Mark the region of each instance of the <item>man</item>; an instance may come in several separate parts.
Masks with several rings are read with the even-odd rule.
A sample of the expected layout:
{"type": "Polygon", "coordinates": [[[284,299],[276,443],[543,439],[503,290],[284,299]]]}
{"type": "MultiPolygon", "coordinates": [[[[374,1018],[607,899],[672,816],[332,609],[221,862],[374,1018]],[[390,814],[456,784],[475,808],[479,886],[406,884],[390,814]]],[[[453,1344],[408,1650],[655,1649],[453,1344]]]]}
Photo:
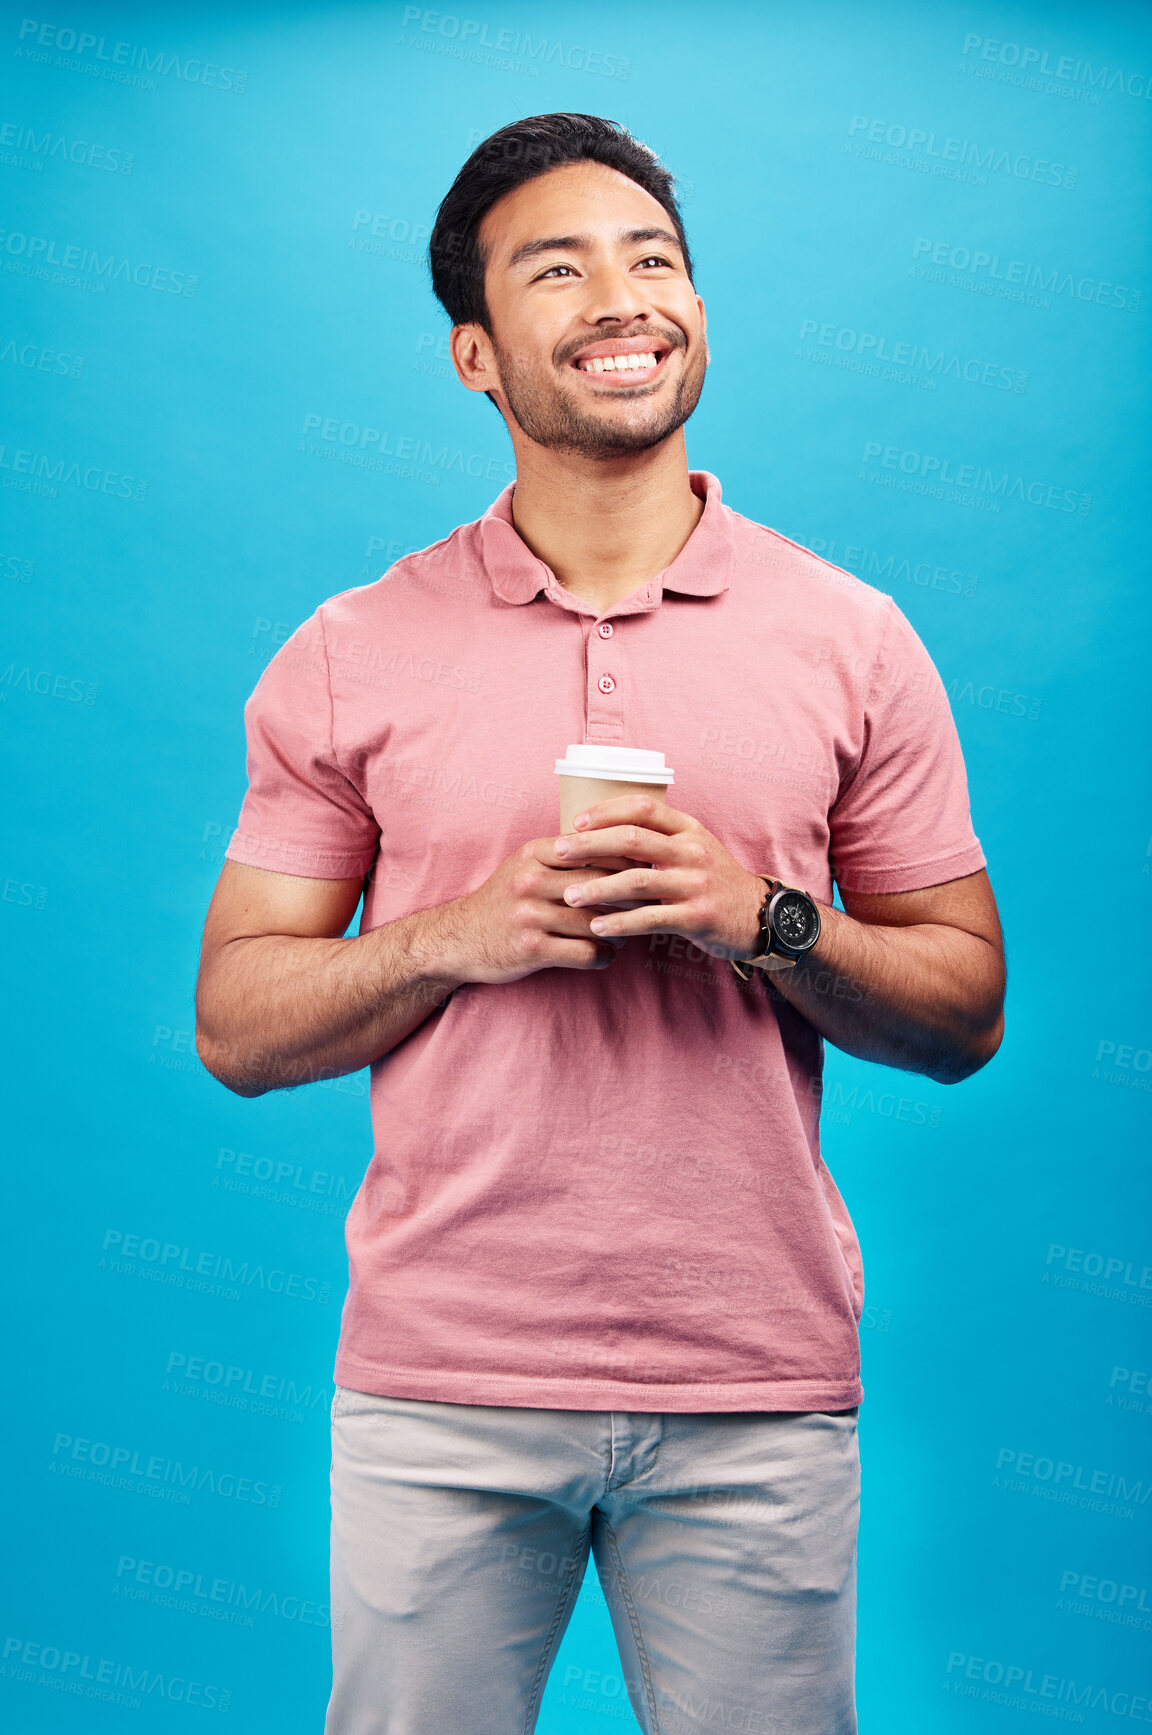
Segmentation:
{"type": "Polygon", "coordinates": [[[434,288],[451,316],[454,367],[507,421],[517,478],[480,520],[318,609],[271,661],[247,707],[250,786],[207,921],[198,1003],[198,1051],[218,1079],[245,1097],[371,1065],[375,1153],[347,1221],[351,1276],[336,1366],[332,1468],[334,1680],[327,1735],[495,1735],[530,1730],[591,1549],[615,1624],[627,1694],[646,1732],[715,1728],[837,1735],[852,1731],[861,1261],[850,1219],[818,1150],[822,1042],[947,1083],[969,1077],[1000,1045],[1004,978],[999,923],[968,809],[963,762],[938,674],[893,600],[724,507],[716,478],[687,468],[683,435],[707,368],[705,318],[668,173],[628,133],[596,117],[550,114],[504,128],[476,150],[442,204],[431,243],[434,288]],[[665,806],[642,794],[601,801],[558,838],[556,761],[573,741],[663,751],[676,779],[665,806]],[[343,937],[364,890],[360,935],[343,937]]]}

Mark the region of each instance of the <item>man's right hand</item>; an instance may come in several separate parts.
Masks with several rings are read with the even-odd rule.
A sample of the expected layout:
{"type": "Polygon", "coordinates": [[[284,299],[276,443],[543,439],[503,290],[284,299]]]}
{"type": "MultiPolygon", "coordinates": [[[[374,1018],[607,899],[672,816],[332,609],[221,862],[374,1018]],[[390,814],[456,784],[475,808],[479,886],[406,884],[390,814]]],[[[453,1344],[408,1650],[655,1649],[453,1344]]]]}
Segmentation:
{"type": "Polygon", "coordinates": [[[437,967],[445,976],[464,982],[496,984],[514,981],[547,967],[597,971],[611,964],[619,944],[592,935],[589,924],[599,907],[572,908],[563,902],[565,888],[574,881],[601,877],[603,870],[585,865],[573,868],[560,867],[553,848],[555,836],[530,840],[499,865],[478,889],[426,912],[428,927],[425,937],[437,959],[437,967]]]}
{"type": "Polygon", "coordinates": [[[597,907],[573,908],[562,901],[565,887],[575,879],[595,877],[599,868],[561,866],[551,837],[527,842],[472,893],[402,917],[354,938],[345,935],[360,898],[362,880],[310,880],[226,861],[206,921],[197,997],[197,1049],[207,1069],[236,1094],[247,1096],[353,1072],[387,1054],[464,983],[507,983],[548,967],[597,970],[611,963],[619,943],[592,936],[589,925],[597,907]]]}

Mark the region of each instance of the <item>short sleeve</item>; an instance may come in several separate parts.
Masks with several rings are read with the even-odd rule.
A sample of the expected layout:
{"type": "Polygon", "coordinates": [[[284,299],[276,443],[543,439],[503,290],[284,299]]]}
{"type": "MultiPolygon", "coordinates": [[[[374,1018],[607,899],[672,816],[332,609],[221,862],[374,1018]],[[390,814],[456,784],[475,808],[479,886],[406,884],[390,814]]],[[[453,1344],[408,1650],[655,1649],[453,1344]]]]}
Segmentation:
{"type": "Polygon", "coordinates": [[[894,602],[889,601],[889,616],[871,673],[865,700],[861,756],[843,780],[830,816],[830,856],[834,878],[842,891],[882,894],[919,889],[977,872],[986,860],[972,826],[965,769],[960,744],[943,683],[922,641],[894,602]]]}
{"type": "Polygon", "coordinates": [[[226,856],[242,864],[303,877],[327,879],[354,878],[368,872],[377,854],[380,832],[369,806],[338,764],[333,743],[331,686],[323,623],[318,610],[276,651],[245,707],[248,788],[226,856]]]}

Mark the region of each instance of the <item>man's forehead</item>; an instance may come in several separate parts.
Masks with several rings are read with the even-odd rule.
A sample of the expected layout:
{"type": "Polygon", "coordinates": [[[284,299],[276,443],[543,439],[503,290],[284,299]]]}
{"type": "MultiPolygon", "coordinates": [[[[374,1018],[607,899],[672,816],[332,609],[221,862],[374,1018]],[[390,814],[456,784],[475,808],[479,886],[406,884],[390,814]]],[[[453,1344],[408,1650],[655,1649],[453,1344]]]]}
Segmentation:
{"type": "Polygon", "coordinates": [[[641,228],[662,227],[676,241],[666,211],[649,192],[620,172],[592,161],[560,166],[522,184],[503,196],[483,217],[478,238],[488,251],[496,248],[506,261],[520,248],[546,234],[591,239],[592,229],[619,241],[641,228]]]}

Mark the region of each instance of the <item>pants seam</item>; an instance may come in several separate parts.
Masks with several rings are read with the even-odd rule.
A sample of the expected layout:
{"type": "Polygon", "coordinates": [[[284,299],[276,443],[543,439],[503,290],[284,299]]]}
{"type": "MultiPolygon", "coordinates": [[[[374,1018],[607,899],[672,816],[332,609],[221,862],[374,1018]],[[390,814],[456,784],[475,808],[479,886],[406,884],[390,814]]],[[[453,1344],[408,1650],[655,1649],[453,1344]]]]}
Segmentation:
{"type": "Polygon", "coordinates": [[[652,1679],[651,1668],[627,1574],[611,1524],[605,1516],[603,1522],[604,1532],[616,1571],[622,1600],[627,1613],[640,1663],[649,1714],[652,1720],[652,1735],[661,1735],[661,1724],[657,1709],[652,1679]]]}
{"type": "Polygon", "coordinates": [[[534,1729],[543,1687],[554,1659],[555,1641],[558,1630],[570,1609],[572,1600],[571,1590],[582,1565],[586,1568],[591,1530],[590,1518],[576,1548],[573,1564],[566,1576],[557,1599],[557,1608],[545,1640],[539,1664],[529,1693],[523,1729],[525,1735],[531,1735],[534,1729]]]}

